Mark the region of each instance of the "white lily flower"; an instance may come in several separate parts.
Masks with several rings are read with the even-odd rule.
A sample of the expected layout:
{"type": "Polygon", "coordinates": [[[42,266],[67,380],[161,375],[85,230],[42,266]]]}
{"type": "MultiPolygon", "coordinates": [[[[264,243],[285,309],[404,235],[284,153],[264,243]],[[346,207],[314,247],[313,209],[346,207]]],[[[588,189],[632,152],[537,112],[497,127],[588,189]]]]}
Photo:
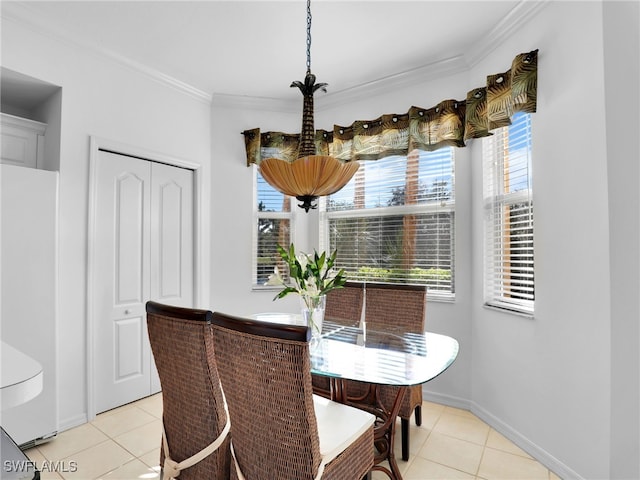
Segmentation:
{"type": "Polygon", "coordinates": [[[269,275],[268,279],[265,283],[265,285],[271,286],[275,286],[282,285],[284,282],[280,274],[279,270],[277,266],[275,266],[274,271],[274,273],[269,275]]]}
{"type": "Polygon", "coordinates": [[[308,255],[304,253],[301,253],[297,255],[297,259],[301,266],[303,272],[306,268],[310,260],[308,255]]]}

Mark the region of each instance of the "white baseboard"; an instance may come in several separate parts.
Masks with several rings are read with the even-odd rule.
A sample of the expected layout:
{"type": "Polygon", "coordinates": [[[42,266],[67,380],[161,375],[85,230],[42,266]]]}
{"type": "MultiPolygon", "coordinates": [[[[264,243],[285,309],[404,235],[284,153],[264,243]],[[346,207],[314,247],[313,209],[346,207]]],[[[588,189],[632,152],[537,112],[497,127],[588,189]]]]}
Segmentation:
{"type": "Polygon", "coordinates": [[[424,400],[470,411],[494,429],[549,469],[559,477],[565,480],[585,480],[584,478],[556,458],[544,449],[531,441],[516,430],[476,403],[466,399],[449,395],[433,392],[423,390],[423,398],[424,400]]]}

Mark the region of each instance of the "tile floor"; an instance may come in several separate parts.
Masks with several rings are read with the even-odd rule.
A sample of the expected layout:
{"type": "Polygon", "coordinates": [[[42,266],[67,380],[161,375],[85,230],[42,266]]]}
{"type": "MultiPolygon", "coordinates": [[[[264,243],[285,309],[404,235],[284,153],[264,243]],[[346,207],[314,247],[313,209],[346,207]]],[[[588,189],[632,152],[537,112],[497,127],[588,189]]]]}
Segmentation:
{"type": "MultiPolygon", "coordinates": [[[[161,434],[162,397],[158,394],[99,415],[91,422],[61,433],[54,440],[31,449],[25,453],[40,467],[48,465],[57,472],[42,471],[42,480],[63,479],[95,480],[100,479],[142,480],[159,478],[159,449],[161,434]]],[[[397,460],[405,480],[454,479],[489,480],[505,479],[559,480],[557,476],[471,413],[466,411],[424,401],[422,427],[416,427],[412,420],[411,441],[411,459],[407,462],[397,460]]],[[[396,441],[396,457],[400,458],[399,423],[396,441]]],[[[380,480],[388,478],[379,472],[374,472],[373,479],[380,480]]]]}

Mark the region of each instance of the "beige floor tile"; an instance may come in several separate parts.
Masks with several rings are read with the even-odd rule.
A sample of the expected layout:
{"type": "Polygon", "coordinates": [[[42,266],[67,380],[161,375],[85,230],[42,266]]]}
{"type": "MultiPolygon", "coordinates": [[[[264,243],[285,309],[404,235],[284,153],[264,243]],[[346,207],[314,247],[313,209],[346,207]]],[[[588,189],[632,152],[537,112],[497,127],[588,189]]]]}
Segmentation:
{"type": "Polygon", "coordinates": [[[465,415],[460,415],[444,412],[434,427],[433,432],[440,433],[481,445],[485,444],[489,433],[490,427],[485,423],[476,417],[472,417],[465,415]]]}
{"type": "Polygon", "coordinates": [[[530,459],[533,458],[501,434],[495,430],[491,429],[487,441],[486,446],[509,453],[525,457],[530,459]]]}
{"type": "Polygon", "coordinates": [[[53,439],[37,447],[38,451],[48,460],[53,461],[62,459],[105,441],[109,438],[101,431],[92,425],[88,423],[63,432],[59,434],[53,439]]]}
{"type": "Polygon", "coordinates": [[[131,454],[112,440],[111,439],[82,451],[64,460],[76,462],[77,468],[74,472],[64,473],[62,475],[65,480],[92,480],[96,478],[120,467],[134,458],[131,454]]]}
{"type": "Polygon", "coordinates": [[[422,449],[417,453],[418,457],[440,464],[463,471],[471,475],[476,475],[483,453],[483,446],[453,437],[434,432],[430,435],[422,449]]]}
{"type": "Polygon", "coordinates": [[[158,419],[158,418],[135,406],[129,406],[117,411],[113,411],[99,415],[90,423],[99,429],[107,435],[112,438],[158,419]]]}
{"type": "Polygon", "coordinates": [[[435,424],[445,409],[444,405],[440,405],[429,402],[423,402],[422,407],[422,428],[432,429],[435,424]]]}
{"type": "Polygon", "coordinates": [[[162,425],[161,420],[158,419],[117,436],[112,439],[135,456],[138,457],[149,452],[157,450],[161,442],[162,434],[162,425]]]}
{"type": "Polygon", "coordinates": [[[549,480],[549,473],[548,469],[535,460],[530,459],[486,447],[480,465],[478,476],[484,479],[491,480],[549,480]]]}
{"type": "MultiPolygon", "coordinates": [[[[409,435],[409,449],[410,457],[421,449],[430,434],[430,430],[423,427],[417,427],[412,419],[411,421],[409,435]]],[[[398,421],[396,427],[394,451],[398,463],[402,462],[401,426],[400,421],[398,421]]]]}
{"type": "Polygon", "coordinates": [[[54,464],[49,461],[34,447],[24,452],[29,459],[31,461],[35,463],[36,467],[40,472],[40,476],[41,480],[62,480],[62,477],[55,471],[64,466],[59,464],[54,464]]]}
{"type": "Polygon", "coordinates": [[[467,480],[473,480],[475,476],[428,460],[421,458],[416,458],[409,467],[404,477],[405,480],[452,480],[456,479],[467,480]]]}
{"type": "Polygon", "coordinates": [[[160,446],[156,450],[152,451],[140,456],[139,459],[148,466],[153,468],[159,471],[160,469],[160,446]]]}
{"type": "Polygon", "coordinates": [[[443,413],[458,415],[463,416],[470,418],[477,419],[477,416],[468,410],[464,409],[457,408],[455,407],[445,406],[444,409],[443,413]]]}
{"type": "Polygon", "coordinates": [[[160,419],[162,418],[162,398],[161,394],[156,394],[135,402],[135,406],[144,410],[148,413],[160,419]]]}
{"type": "Polygon", "coordinates": [[[98,480],[127,480],[136,479],[151,480],[160,478],[160,472],[151,468],[138,459],[135,459],[112,471],[105,475],[100,476],[98,480]]]}

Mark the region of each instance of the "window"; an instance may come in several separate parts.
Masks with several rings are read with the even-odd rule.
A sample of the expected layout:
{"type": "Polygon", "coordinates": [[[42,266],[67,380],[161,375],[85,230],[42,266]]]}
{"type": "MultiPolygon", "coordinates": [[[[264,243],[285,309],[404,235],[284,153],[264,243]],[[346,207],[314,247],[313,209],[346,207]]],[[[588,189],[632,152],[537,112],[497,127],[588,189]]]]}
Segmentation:
{"type": "Polygon", "coordinates": [[[484,254],[484,269],[485,281],[484,296],[485,304],[527,314],[533,314],[535,293],[534,284],[534,241],[533,218],[531,130],[530,114],[518,113],[512,119],[512,125],[494,131],[493,136],[483,139],[483,165],[484,227],[485,231],[484,254]]]}
{"type": "Polygon", "coordinates": [[[452,298],[454,293],[454,221],[455,209],[453,148],[448,147],[433,152],[413,151],[407,156],[394,156],[372,161],[362,161],[359,171],[342,190],[322,200],[320,218],[321,248],[331,251],[337,249],[337,266],[346,269],[350,280],[426,284],[432,297],[452,298]]]}
{"type": "Polygon", "coordinates": [[[291,197],[283,195],[266,182],[261,175],[258,168],[254,166],[256,178],[255,199],[255,222],[254,239],[253,282],[254,286],[262,286],[267,281],[268,277],[274,270],[276,263],[280,258],[276,248],[277,243],[287,247],[290,243],[292,218],[291,205],[291,197]]]}

